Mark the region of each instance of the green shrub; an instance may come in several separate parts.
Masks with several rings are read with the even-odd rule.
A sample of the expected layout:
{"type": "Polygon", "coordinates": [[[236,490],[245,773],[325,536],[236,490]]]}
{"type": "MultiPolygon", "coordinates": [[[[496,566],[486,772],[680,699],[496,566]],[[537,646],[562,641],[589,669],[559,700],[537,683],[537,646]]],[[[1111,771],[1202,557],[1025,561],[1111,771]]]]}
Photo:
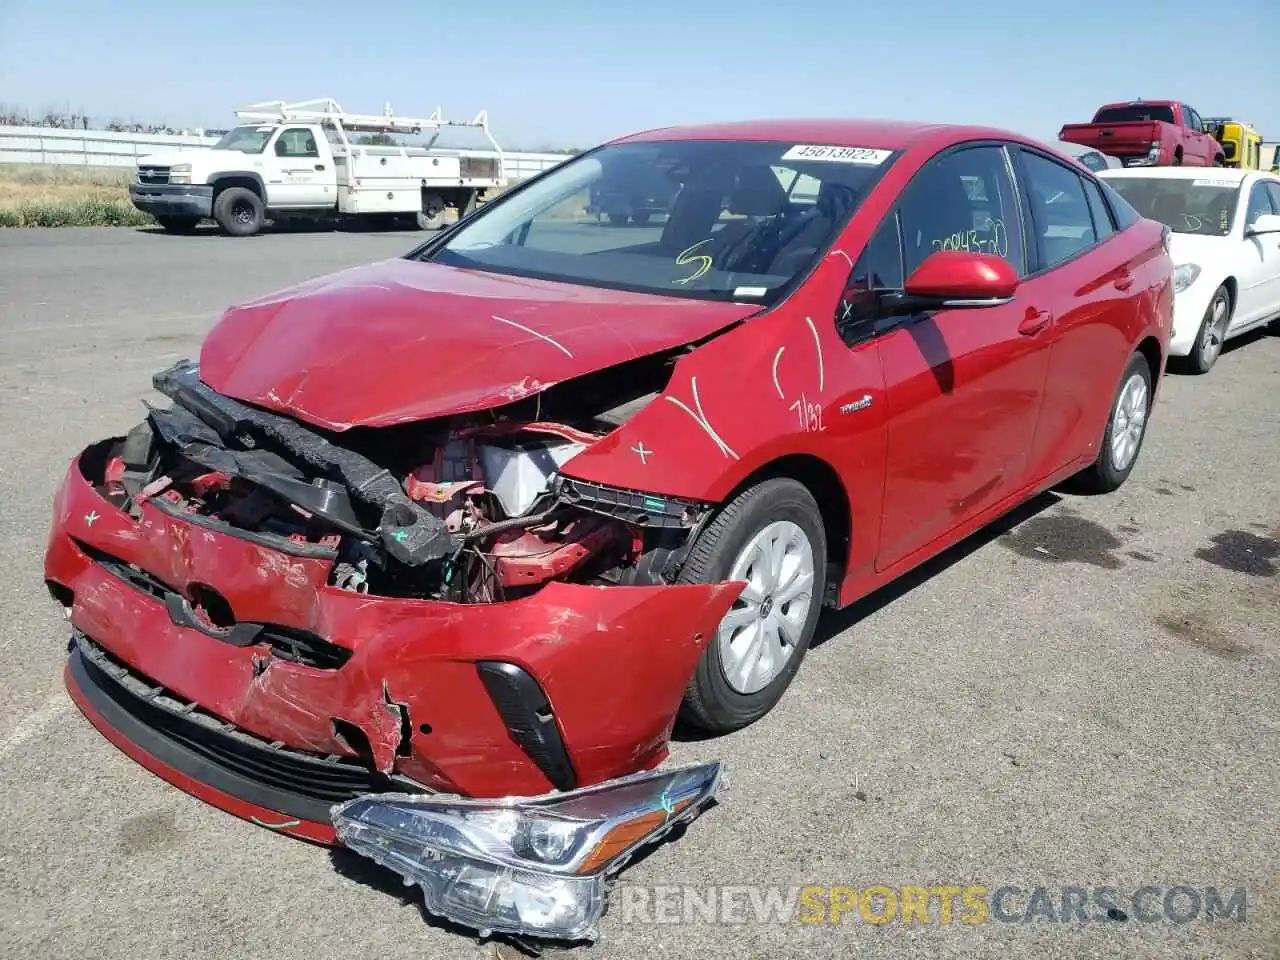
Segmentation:
{"type": "Polygon", "coordinates": [[[140,226],[154,223],[153,217],[134,207],[127,199],[98,196],[88,196],[74,200],[52,201],[33,200],[21,202],[16,207],[0,208],[0,228],[31,227],[95,227],[140,226]]]}

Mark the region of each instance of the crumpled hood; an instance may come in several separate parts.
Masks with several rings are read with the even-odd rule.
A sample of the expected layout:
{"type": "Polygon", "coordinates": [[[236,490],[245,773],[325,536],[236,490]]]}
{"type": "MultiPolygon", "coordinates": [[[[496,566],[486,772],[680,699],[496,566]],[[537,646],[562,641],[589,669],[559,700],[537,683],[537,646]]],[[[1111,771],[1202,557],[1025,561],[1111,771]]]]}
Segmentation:
{"type": "Polygon", "coordinates": [[[220,393],[330,429],[388,425],[478,410],[513,402],[559,382],[700,339],[759,310],[758,306],[663,297],[506,276],[395,258],[325,276],[230,309],[204,341],[200,358],[200,379],[220,393]]]}

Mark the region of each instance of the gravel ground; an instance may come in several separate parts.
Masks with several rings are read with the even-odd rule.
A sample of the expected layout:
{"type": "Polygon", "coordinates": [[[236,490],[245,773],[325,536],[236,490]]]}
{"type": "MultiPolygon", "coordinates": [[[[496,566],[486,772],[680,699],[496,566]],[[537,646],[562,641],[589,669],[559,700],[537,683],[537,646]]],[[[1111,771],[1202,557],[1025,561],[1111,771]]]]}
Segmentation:
{"type": "MultiPolygon", "coordinates": [[[[721,804],[685,835],[631,868],[597,946],[575,953],[614,958],[804,955],[814,957],[1280,957],[1280,697],[1280,380],[1280,337],[1254,336],[1228,350],[1209,377],[1168,380],[1137,470],[1119,494],[1101,498],[1044,497],[898,586],[828,620],[795,685],[770,717],[736,736],[674,745],[676,760],[724,758],[731,782],[721,804]],[[1031,888],[1048,887],[1054,921],[1035,909],[1029,922],[965,922],[940,923],[935,899],[928,923],[868,923],[855,907],[837,924],[758,919],[743,892],[711,922],[671,892],[662,911],[633,910],[655,885],[694,885],[706,903],[708,885],[889,887],[950,885],[1021,888],[999,905],[1019,919],[1038,905],[1031,888]],[[1115,887],[1121,898],[1150,885],[1152,920],[1062,921],[1062,887],[1115,887]],[[1164,890],[1247,887],[1245,919],[1173,921],[1162,916],[1164,890]]],[[[0,542],[14,565],[0,584],[0,644],[6,666],[0,690],[0,957],[86,957],[448,958],[506,953],[425,921],[413,895],[355,857],[335,855],[238,821],[172,789],[111,748],[71,706],[59,682],[68,630],[40,584],[51,494],[68,458],[86,442],[136,423],[152,370],[194,352],[224,305],[315,274],[401,252],[418,239],[412,234],[285,234],[242,241],[119,230],[0,231],[0,407],[0,542]]],[[[1173,912],[1188,914],[1194,904],[1183,892],[1173,912]]]]}

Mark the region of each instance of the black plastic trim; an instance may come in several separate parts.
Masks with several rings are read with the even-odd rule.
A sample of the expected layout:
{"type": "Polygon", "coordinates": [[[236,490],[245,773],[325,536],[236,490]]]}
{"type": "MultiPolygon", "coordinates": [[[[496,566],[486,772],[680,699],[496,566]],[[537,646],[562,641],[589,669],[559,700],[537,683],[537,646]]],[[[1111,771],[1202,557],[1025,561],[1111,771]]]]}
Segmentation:
{"type": "Polygon", "coordinates": [[[569,757],[548,699],[534,678],[517,665],[499,661],[479,661],[476,665],[480,678],[514,741],[523,749],[558,790],[572,790],[578,785],[576,773],[569,757]]]}
{"type": "Polygon", "coordinates": [[[107,724],[141,750],[180,773],[242,801],[289,816],[319,823],[330,823],[329,809],[334,805],[372,792],[426,792],[419,784],[402,777],[388,777],[342,757],[324,757],[270,743],[200,710],[117,662],[83,634],[73,636],[69,665],[72,680],[84,698],[107,724]]]}

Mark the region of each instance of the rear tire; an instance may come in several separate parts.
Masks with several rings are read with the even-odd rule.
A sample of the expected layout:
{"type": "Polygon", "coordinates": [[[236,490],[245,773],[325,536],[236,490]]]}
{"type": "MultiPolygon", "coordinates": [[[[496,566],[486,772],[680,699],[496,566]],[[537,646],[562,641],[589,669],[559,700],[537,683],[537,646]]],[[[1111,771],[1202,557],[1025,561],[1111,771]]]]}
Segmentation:
{"type": "Polygon", "coordinates": [[[746,578],[750,582],[709,641],[686,691],[679,716],[686,724],[717,734],[744,728],[769,712],[792,682],[816,630],[826,586],[826,552],[825,529],[818,505],[806,486],[791,478],[772,478],[745,491],[728,504],[698,536],[681,571],[679,583],[707,583],[746,578]]]}
{"type": "Polygon", "coordinates": [[[1135,352],[1126,366],[1109,412],[1098,458],[1093,464],[1073,477],[1071,486],[1081,491],[1100,494],[1113,492],[1123,485],[1137,463],[1145,437],[1150,413],[1153,381],[1150,367],[1143,354],[1135,352]]]}
{"type": "Polygon", "coordinates": [[[615,226],[625,226],[629,220],[629,214],[624,212],[622,213],[612,212],[607,214],[607,217],[610,223],[615,226]]]}
{"type": "Polygon", "coordinates": [[[437,230],[444,226],[447,206],[443,197],[436,193],[425,193],[422,197],[422,209],[417,215],[417,224],[419,229],[426,230],[437,230]]]}
{"type": "Polygon", "coordinates": [[[213,205],[213,218],[218,224],[221,231],[228,236],[243,237],[257,234],[262,227],[265,217],[265,209],[261,198],[255,192],[243,187],[229,187],[218,193],[213,205]]]}

